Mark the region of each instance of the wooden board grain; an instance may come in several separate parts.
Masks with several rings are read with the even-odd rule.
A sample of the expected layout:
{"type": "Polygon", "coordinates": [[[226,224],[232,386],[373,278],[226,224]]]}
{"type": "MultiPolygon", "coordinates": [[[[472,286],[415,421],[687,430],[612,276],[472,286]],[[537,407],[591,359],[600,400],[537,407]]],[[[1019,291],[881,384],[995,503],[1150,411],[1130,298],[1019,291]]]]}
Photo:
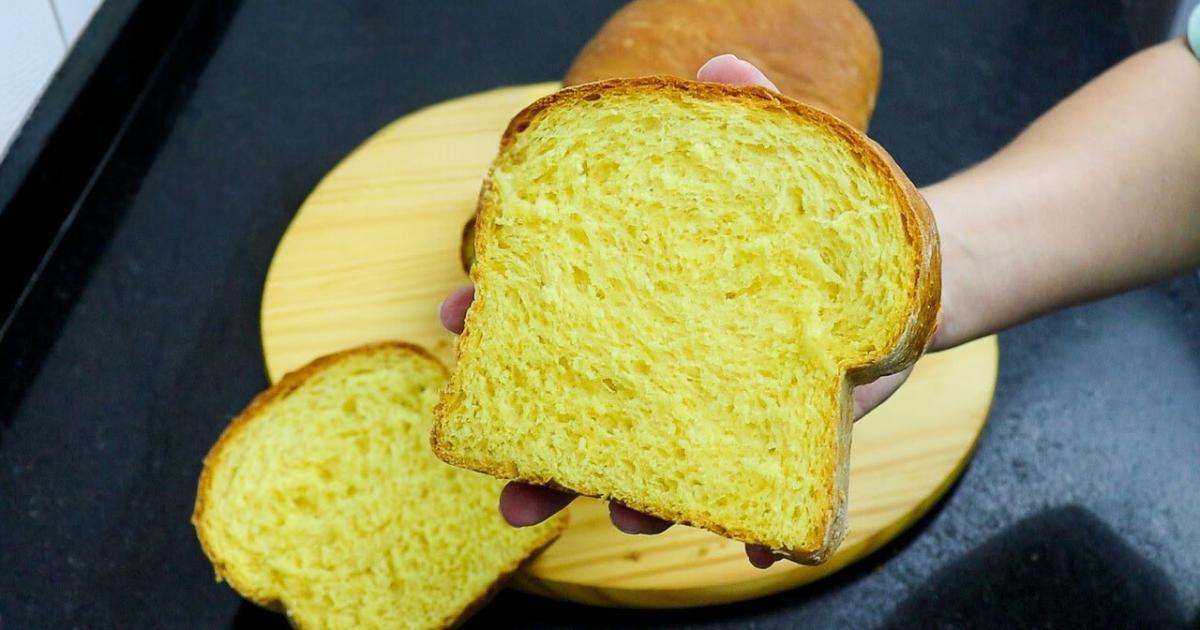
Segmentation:
{"type": "MultiPolygon", "coordinates": [[[[442,103],[402,118],[374,135],[326,176],[300,209],[279,246],[267,278],[262,307],[262,332],[265,360],[272,380],[320,355],[374,340],[403,339],[424,345],[448,363],[452,362],[452,336],[441,328],[436,315],[439,302],[452,289],[467,283],[458,258],[462,226],[473,212],[480,181],[496,151],[499,136],[510,117],[534,99],[558,87],[554,82],[494,90],[442,103]]],[[[748,566],[741,545],[697,529],[676,526],[661,536],[627,536],[612,529],[602,502],[582,498],[571,506],[571,524],[562,538],[521,572],[512,584],[528,592],[599,605],[641,607],[682,607],[743,600],[801,585],[829,574],[875,550],[915,522],[946,491],[962,470],[986,421],[996,378],[998,353],[994,337],[922,359],[908,383],[887,403],[856,425],[853,436],[848,539],[831,560],[818,568],[779,563],[764,572],[748,566]]]]}

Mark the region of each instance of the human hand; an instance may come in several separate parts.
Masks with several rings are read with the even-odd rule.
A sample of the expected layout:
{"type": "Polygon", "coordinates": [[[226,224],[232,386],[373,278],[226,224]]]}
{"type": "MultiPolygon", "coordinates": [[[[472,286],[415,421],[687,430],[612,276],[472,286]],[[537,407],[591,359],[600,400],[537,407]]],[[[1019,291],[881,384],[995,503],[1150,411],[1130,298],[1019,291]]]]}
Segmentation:
{"type": "MultiPolygon", "coordinates": [[[[533,525],[543,521],[564,508],[575,498],[574,494],[550,488],[511,481],[503,490],[500,497],[500,512],[509,523],[518,527],[533,525]]],[[[775,85],[753,65],[732,55],[721,55],[710,60],[701,67],[697,74],[698,80],[744,86],[760,86],[777,91],[775,85]]],[[[609,502],[610,520],[616,528],[628,534],[658,534],[669,528],[673,523],[631,509],[616,502],[609,502]]],[[[896,391],[912,369],[857,387],[854,392],[854,417],[857,419],[880,404],[896,391]]],[[[465,316],[474,296],[474,287],[469,286],[453,291],[441,305],[440,315],[443,325],[454,334],[463,332],[465,316]]],[[[752,565],[759,568],[767,568],[780,558],[768,549],[754,545],[746,545],[746,553],[752,565]]]]}

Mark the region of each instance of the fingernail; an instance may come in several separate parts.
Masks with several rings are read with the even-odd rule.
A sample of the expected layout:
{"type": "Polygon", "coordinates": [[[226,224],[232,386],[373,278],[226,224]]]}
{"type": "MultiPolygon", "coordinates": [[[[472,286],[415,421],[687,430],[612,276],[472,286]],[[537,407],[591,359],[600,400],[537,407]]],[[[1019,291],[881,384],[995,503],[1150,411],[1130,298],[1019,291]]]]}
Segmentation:
{"type": "Polygon", "coordinates": [[[723,53],[712,58],[703,64],[698,71],[697,75],[704,72],[710,65],[719,60],[731,59],[737,61],[739,61],[738,57],[731,53],[723,53]]]}

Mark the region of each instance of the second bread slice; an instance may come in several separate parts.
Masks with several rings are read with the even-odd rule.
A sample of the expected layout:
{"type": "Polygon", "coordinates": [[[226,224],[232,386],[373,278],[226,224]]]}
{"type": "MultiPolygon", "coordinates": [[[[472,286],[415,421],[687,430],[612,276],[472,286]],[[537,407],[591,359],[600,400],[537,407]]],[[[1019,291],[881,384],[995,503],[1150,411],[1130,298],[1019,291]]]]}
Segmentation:
{"type": "Polygon", "coordinates": [[[514,529],[503,522],[495,504],[502,482],[443,464],[430,453],[428,438],[434,402],[446,378],[445,368],[422,349],[398,342],[371,345],[325,357],[286,377],[259,397],[231,424],[206,458],[193,519],[202,546],[221,578],[246,597],[262,605],[286,611],[292,624],[300,628],[438,628],[452,625],[480,605],[524,559],[553,540],[565,523],[561,518],[534,528],[514,529]]]}

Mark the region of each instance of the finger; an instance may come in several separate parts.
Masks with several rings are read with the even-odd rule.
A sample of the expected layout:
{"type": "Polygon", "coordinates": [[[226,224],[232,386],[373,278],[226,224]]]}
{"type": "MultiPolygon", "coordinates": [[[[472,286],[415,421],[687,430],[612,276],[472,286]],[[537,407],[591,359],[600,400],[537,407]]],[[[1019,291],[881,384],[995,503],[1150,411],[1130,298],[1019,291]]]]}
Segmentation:
{"type": "Polygon", "coordinates": [[[775,84],[762,73],[759,69],[749,62],[739,59],[734,54],[723,54],[711,59],[702,66],[697,73],[697,79],[702,81],[722,83],[740,86],[762,86],[777,92],[779,91],[775,84]]]}
{"type": "Polygon", "coordinates": [[[546,487],[531,485],[519,482],[509,482],[500,494],[500,512],[507,522],[516,527],[524,527],[540,523],[564,508],[575,498],[573,494],[546,487]]]}
{"type": "Polygon", "coordinates": [[[884,402],[905,382],[911,372],[911,367],[902,372],[882,377],[872,382],[856,387],[853,392],[854,406],[854,420],[858,419],[884,402]]]}
{"type": "Polygon", "coordinates": [[[455,290],[440,304],[439,313],[443,327],[456,334],[463,333],[466,313],[474,298],[474,287],[469,285],[455,290]]]}
{"type": "Polygon", "coordinates": [[[755,567],[761,569],[767,569],[781,558],[768,548],[763,546],[747,544],[745,550],[750,563],[755,567]]]}
{"type": "Polygon", "coordinates": [[[610,519],[614,525],[621,531],[628,534],[658,534],[671,527],[673,523],[634,510],[616,502],[609,502],[610,519]]]}

